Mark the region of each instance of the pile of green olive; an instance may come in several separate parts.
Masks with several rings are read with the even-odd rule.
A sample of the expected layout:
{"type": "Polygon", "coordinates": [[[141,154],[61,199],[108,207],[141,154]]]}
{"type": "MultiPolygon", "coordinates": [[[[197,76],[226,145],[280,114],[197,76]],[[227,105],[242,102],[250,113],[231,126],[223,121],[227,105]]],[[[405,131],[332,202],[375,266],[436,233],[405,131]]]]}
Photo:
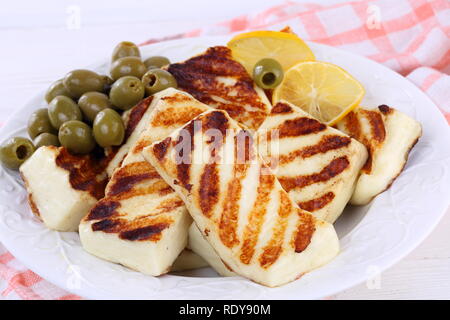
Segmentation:
{"type": "Polygon", "coordinates": [[[98,146],[105,148],[122,145],[125,134],[125,130],[121,115],[123,111],[130,109],[146,96],[152,95],[169,87],[177,87],[177,82],[171,74],[161,68],[169,64],[169,59],[161,56],[154,56],[142,61],[139,48],[132,42],[125,41],[118,44],[114,49],[111,60],[110,75],[102,75],[86,69],[78,69],[67,73],[65,77],[51,84],[45,95],[45,99],[48,104],[48,108],[41,108],[32,113],[29,119],[27,131],[31,140],[21,137],[13,137],[0,147],[0,159],[4,166],[13,169],[18,169],[22,163],[31,156],[36,149],[42,146],[62,146],[68,149],[72,154],[88,154],[98,146]]]}

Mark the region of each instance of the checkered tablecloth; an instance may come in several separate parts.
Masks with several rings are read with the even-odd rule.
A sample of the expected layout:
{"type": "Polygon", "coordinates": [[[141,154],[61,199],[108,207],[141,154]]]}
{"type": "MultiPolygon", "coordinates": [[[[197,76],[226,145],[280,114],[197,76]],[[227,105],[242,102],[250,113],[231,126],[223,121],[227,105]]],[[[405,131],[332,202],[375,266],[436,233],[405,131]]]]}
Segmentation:
{"type": "MultiPolygon", "coordinates": [[[[162,39],[151,39],[141,44],[147,44],[186,37],[195,37],[207,35],[224,35],[239,31],[266,29],[277,30],[289,25],[301,38],[341,48],[370,58],[398,72],[414,83],[430,97],[440,109],[450,124],[450,33],[450,2],[446,0],[434,0],[430,1],[420,0],[389,0],[367,1],[350,2],[329,6],[306,3],[287,2],[260,12],[242,16],[197,30],[193,30],[162,39]]],[[[23,266],[0,243],[0,293],[3,298],[14,299],[79,299],[81,298],[54,286],[23,266]]]]}

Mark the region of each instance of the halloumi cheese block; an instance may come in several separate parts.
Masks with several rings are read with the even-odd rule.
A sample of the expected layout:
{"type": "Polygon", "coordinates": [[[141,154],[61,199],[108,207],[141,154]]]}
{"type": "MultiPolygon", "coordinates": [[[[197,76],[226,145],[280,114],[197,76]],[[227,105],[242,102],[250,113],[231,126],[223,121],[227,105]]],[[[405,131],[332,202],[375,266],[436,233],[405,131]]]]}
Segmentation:
{"type": "Polygon", "coordinates": [[[168,272],[175,260],[186,246],[187,242],[188,228],[192,221],[182,201],[174,191],[158,174],[155,170],[141,155],[141,150],[156,140],[163,138],[176,127],[185,123],[208,108],[186,93],[173,89],[168,89],[153,96],[154,103],[153,110],[148,117],[142,118],[141,122],[145,123],[146,129],[141,133],[139,138],[129,147],[129,151],[119,168],[115,170],[106,189],[106,195],[90,212],[81,222],[79,231],[82,244],[85,250],[103,259],[122,264],[140,272],[156,276],[168,272]],[[183,112],[187,108],[189,112],[183,112]]]}
{"type": "Polygon", "coordinates": [[[71,155],[64,147],[44,146],[37,149],[34,153],[19,169],[28,194],[28,202],[34,214],[41,219],[48,228],[59,231],[76,231],[81,220],[104,194],[104,190],[107,182],[107,177],[104,171],[108,159],[98,159],[91,155],[77,156],[71,155]]]}
{"type": "Polygon", "coordinates": [[[235,273],[226,266],[208,242],[203,236],[200,231],[197,227],[193,222],[189,229],[189,240],[188,244],[192,251],[196,253],[204,259],[219,275],[227,277],[230,276],[237,276],[237,274],[235,273]]]}
{"type": "Polygon", "coordinates": [[[143,149],[143,155],[157,170],[167,183],[173,187],[184,201],[197,226],[224,263],[236,273],[266,286],[275,287],[297,279],[303,274],[325,264],[334,258],[339,250],[339,240],[332,225],[315,217],[297,206],[289,197],[273,174],[258,155],[251,135],[240,127],[226,112],[219,110],[211,110],[201,114],[193,120],[164,139],[143,149]]]}
{"type": "Polygon", "coordinates": [[[258,145],[258,150],[263,159],[268,162],[284,189],[299,207],[312,213],[315,217],[332,223],[340,216],[351,196],[360,171],[367,159],[367,150],[362,144],[336,129],[329,127],[315,119],[301,109],[287,102],[279,102],[273,108],[269,116],[257,131],[258,145]]]}
{"type": "Polygon", "coordinates": [[[231,117],[248,128],[255,130],[258,128],[270,111],[271,105],[262,89],[256,86],[252,78],[241,64],[232,59],[231,50],[223,46],[211,47],[205,52],[180,63],[176,63],[169,65],[168,70],[176,79],[178,84],[178,88],[191,94],[197,99],[211,107],[227,111],[231,117]]]}
{"type": "Polygon", "coordinates": [[[86,251],[100,258],[123,265],[146,274],[157,276],[168,272],[172,264],[187,244],[187,230],[192,221],[187,213],[183,203],[169,186],[162,181],[158,174],[147,162],[134,162],[123,166],[116,170],[108,184],[105,197],[96,204],[82,221],[79,227],[79,232],[82,245],[86,251]]]}
{"type": "Polygon", "coordinates": [[[369,157],[362,170],[350,202],[355,205],[364,205],[370,202],[375,196],[389,188],[404,168],[410,151],[418,141],[423,132],[420,123],[414,119],[399,111],[386,105],[381,105],[377,108],[372,110],[363,108],[359,108],[351,112],[341,121],[337,125],[338,129],[346,133],[366,146],[369,151],[369,157]]]}

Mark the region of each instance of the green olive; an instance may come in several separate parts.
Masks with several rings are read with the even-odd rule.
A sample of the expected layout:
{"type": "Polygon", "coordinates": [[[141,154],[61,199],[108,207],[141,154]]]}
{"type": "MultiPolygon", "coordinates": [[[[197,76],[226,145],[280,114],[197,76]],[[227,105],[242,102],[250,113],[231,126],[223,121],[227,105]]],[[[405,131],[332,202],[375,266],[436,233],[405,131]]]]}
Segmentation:
{"type": "Polygon", "coordinates": [[[107,147],[120,145],[123,142],[125,131],[124,125],[122,119],[118,113],[112,109],[104,109],[98,113],[95,119],[93,126],[93,132],[96,142],[101,146],[105,148],[107,147]]]}
{"type": "Polygon", "coordinates": [[[83,69],[78,69],[70,72],[64,77],[63,82],[64,86],[73,98],[78,99],[83,93],[94,91],[101,92],[104,90],[105,82],[105,78],[92,71],[83,69]]]}
{"type": "Polygon", "coordinates": [[[42,146],[60,146],[60,143],[57,136],[53,134],[47,133],[42,133],[35,138],[33,142],[35,147],[38,148],[42,146]]]}
{"type": "Polygon", "coordinates": [[[83,122],[76,120],[72,120],[66,122],[60,127],[58,137],[61,144],[64,147],[72,153],[77,154],[86,154],[90,152],[95,148],[96,144],[92,133],[92,129],[88,125],[83,122]]]}
{"type": "Polygon", "coordinates": [[[116,46],[113,51],[112,57],[112,61],[114,61],[120,58],[132,56],[137,57],[141,57],[139,49],[134,43],[127,41],[123,41],[116,45],[116,46]]]}
{"type": "Polygon", "coordinates": [[[101,110],[112,107],[111,103],[109,100],[108,96],[102,93],[96,92],[88,92],[83,94],[78,101],[78,104],[83,114],[85,119],[90,122],[93,122],[96,116],[101,110]]]}
{"type": "Polygon", "coordinates": [[[170,60],[167,58],[163,56],[154,56],[147,58],[144,62],[144,63],[148,70],[151,69],[160,68],[162,67],[170,64],[170,60]]]}
{"type": "Polygon", "coordinates": [[[143,76],[147,69],[146,67],[139,57],[124,57],[114,61],[111,66],[110,73],[112,79],[116,80],[122,77],[127,76],[134,76],[140,79],[143,76]]]}
{"type": "Polygon", "coordinates": [[[65,88],[63,83],[63,79],[61,79],[51,84],[47,91],[45,95],[45,99],[47,103],[50,103],[53,98],[59,95],[68,96],[66,97],[71,97],[71,95],[69,91],[65,88]]]}
{"type": "Polygon", "coordinates": [[[30,117],[28,121],[27,132],[31,139],[33,139],[37,136],[42,133],[55,133],[57,132],[52,125],[50,121],[47,108],[42,108],[33,112],[30,117]]]}
{"type": "Polygon", "coordinates": [[[263,58],[259,62],[255,64],[253,71],[253,78],[258,86],[264,89],[272,89],[279,85],[283,78],[284,73],[282,67],[279,62],[273,59],[267,58],[263,58]]]}
{"type": "Polygon", "coordinates": [[[56,96],[50,103],[48,109],[48,115],[51,123],[54,128],[59,129],[62,124],[67,121],[74,120],[82,120],[82,114],[77,104],[71,99],[67,97],[63,96],[56,96]]]}
{"type": "Polygon", "coordinates": [[[21,137],[13,137],[0,147],[0,159],[4,166],[11,169],[18,169],[22,163],[23,163],[32,155],[35,150],[33,143],[29,140],[25,138],[21,137]]]}
{"type": "Polygon", "coordinates": [[[144,96],[145,92],[144,87],[142,83],[138,78],[131,76],[126,76],[119,79],[114,83],[112,87],[109,95],[111,103],[116,107],[122,110],[126,110],[129,109],[138,103],[144,96]]]}
{"type": "Polygon", "coordinates": [[[142,78],[142,82],[144,86],[147,95],[151,95],[158,92],[170,87],[177,88],[177,82],[175,78],[167,71],[160,69],[151,69],[145,73],[145,74],[142,78]]]}

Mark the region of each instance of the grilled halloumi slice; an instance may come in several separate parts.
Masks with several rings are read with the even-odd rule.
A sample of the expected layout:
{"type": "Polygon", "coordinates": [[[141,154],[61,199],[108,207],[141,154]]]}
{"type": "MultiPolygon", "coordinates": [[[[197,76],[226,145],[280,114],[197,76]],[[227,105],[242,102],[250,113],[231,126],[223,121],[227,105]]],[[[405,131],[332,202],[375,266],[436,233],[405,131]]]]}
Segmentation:
{"type": "Polygon", "coordinates": [[[176,79],[178,84],[178,88],[191,94],[197,99],[211,107],[227,111],[232,118],[240,123],[253,130],[258,128],[270,111],[271,105],[263,90],[258,87],[254,84],[253,80],[242,65],[232,59],[231,50],[226,47],[220,46],[211,47],[205,52],[199,55],[193,57],[181,63],[175,63],[168,66],[168,70],[176,79]]]}
{"type": "Polygon", "coordinates": [[[419,139],[422,133],[422,129],[420,123],[403,113],[386,105],[381,105],[376,109],[371,110],[363,108],[359,108],[351,112],[341,121],[337,125],[338,129],[346,133],[366,146],[369,151],[369,157],[362,170],[350,202],[355,205],[364,205],[370,202],[375,196],[389,188],[396,178],[402,171],[407,161],[409,153],[419,139]]]}
{"type": "Polygon", "coordinates": [[[207,262],[209,266],[213,268],[219,275],[227,277],[230,276],[237,276],[237,274],[235,273],[226,266],[208,242],[202,235],[195,223],[192,223],[189,230],[188,244],[192,251],[196,253],[200,256],[207,262]]]}
{"type": "MultiPolygon", "coordinates": [[[[136,160],[142,161],[141,151],[144,147],[149,145],[153,142],[168,136],[171,132],[185,124],[201,113],[210,109],[209,107],[194,99],[191,95],[173,88],[169,88],[154,96],[154,101],[149,116],[144,118],[146,129],[140,134],[139,141],[129,148],[129,153],[123,161],[123,165],[136,160]]],[[[206,262],[196,254],[192,252],[188,249],[182,252],[175,261],[170,271],[181,271],[199,268],[207,266],[206,262]]]]}
{"type": "Polygon", "coordinates": [[[272,108],[272,112],[257,131],[259,153],[262,157],[271,167],[284,189],[299,207],[312,213],[315,217],[332,223],[339,217],[351,196],[360,171],[367,159],[367,150],[362,144],[336,129],[326,126],[310,116],[301,109],[287,102],[280,102],[272,108]]]}
{"type": "Polygon", "coordinates": [[[335,257],[339,250],[339,241],[332,225],[315,217],[297,206],[283,189],[276,178],[257,154],[251,135],[240,127],[226,112],[219,110],[212,110],[203,113],[183,127],[177,130],[165,139],[144,148],[143,155],[157,170],[167,183],[173,187],[184,201],[197,226],[222,260],[233,271],[256,282],[272,287],[281,285],[296,279],[306,272],[310,271],[328,262],[335,257]]]}
{"type": "Polygon", "coordinates": [[[33,212],[48,228],[59,231],[76,231],[81,220],[104,194],[104,190],[107,182],[107,177],[105,173],[108,158],[96,158],[92,155],[77,156],[71,155],[64,147],[44,146],[37,149],[33,155],[20,167],[20,172],[28,194],[28,202],[33,212]]]}
{"type": "Polygon", "coordinates": [[[106,196],[96,204],[81,222],[79,228],[80,237],[83,248],[90,253],[106,260],[121,264],[143,273],[155,276],[166,273],[187,243],[187,230],[191,221],[182,202],[170,187],[163,182],[155,170],[148,163],[136,161],[116,169],[107,187],[106,196]]]}
{"type": "Polygon", "coordinates": [[[182,201],[170,186],[165,183],[150,164],[142,158],[141,150],[152,142],[165,137],[175,128],[185,123],[208,108],[186,93],[173,89],[168,89],[153,96],[152,112],[141,120],[146,128],[129,148],[129,152],[123,160],[120,168],[115,170],[106,188],[106,195],[90,212],[83,220],[80,225],[80,236],[83,247],[89,252],[101,258],[114,262],[120,263],[138,271],[155,276],[168,272],[175,260],[187,244],[188,228],[192,221],[182,201]]]}

